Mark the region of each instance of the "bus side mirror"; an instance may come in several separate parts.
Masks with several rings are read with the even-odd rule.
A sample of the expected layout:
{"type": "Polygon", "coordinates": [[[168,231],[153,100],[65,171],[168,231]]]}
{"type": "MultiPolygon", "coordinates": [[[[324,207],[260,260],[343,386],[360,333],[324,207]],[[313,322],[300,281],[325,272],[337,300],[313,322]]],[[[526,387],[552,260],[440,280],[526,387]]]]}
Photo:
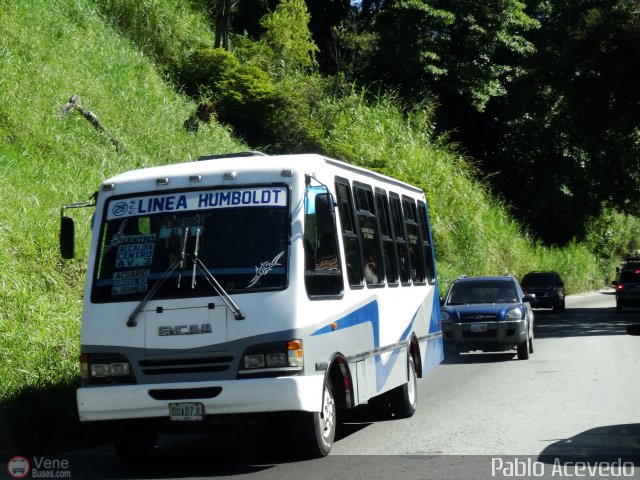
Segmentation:
{"type": "Polygon", "coordinates": [[[72,259],[75,255],[75,226],[72,218],[65,216],[61,216],[60,231],[60,252],[63,259],[72,259]]]}

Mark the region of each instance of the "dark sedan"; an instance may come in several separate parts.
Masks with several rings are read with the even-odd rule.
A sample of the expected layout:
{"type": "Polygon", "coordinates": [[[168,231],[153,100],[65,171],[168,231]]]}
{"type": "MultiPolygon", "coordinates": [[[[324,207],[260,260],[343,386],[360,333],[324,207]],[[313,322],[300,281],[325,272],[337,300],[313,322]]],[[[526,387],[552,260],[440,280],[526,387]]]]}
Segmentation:
{"type": "Polygon", "coordinates": [[[531,272],[526,274],[521,281],[521,286],[525,294],[534,294],[536,299],[531,301],[532,308],[552,308],[554,312],[563,312],[565,309],[565,296],[564,283],[558,273],[551,271],[546,272],[531,272]]]}

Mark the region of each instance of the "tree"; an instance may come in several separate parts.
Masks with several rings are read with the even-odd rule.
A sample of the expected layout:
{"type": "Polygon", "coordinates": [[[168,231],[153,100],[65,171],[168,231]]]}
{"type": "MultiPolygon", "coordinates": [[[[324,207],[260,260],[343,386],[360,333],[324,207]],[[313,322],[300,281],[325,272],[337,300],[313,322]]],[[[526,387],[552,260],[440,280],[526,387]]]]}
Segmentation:
{"type": "Polygon", "coordinates": [[[216,0],[216,9],[215,32],[215,40],[214,45],[216,49],[221,47],[225,50],[229,50],[229,31],[231,14],[231,10],[233,6],[233,0],[216,0]]]}
{"type": "Polygon", "coordinates": [[[597,216],[603,204],[634,214],[640,213],[637,206],[640,199],[640,91],[634,71],[640,70],[640,12],[636,3],[625,0],[558,0],[552,3],[542,2],[533,13],[541,22],[541,28],[531,38],[538,50],[521,66],[524,73],[509,87],[508,100],[495,105],[488,114],[495,119],[496,145],[486,148],[485,163],[488,172],[501,172],[493,178],[497,187],[525,218],[535,232],[551,243],[563,243],[574,237],[582,238],[586,218],[597,216]]]}
{"type": "Polygon", "coordinates": [[[260,23],[264,31],[261,37],[261,41],[267,44],[273,51],[277,60],[281,64],[283,73],[290,69],[304,69],[316,67],[315,53],[319,50],[312,38],[308,25],[310,18],[304,0],[281,0],[274,11],[263,16],[260,23]]]}
{"type": "Polygon", "coordinates": [[[319,65],[326,71],[330,71],[334,65],[332,55],[328,50],[333,43],[333,37],[332,33],[335,27],[342,25],[350,18],[351,14],[355,9],[350,0],[305,0],[310,16],[309,28],[312,33],[315,42],[320,48],[320,55],[318,55],[319,65]]]}
{"type": "Polygon", "coordinates": [[[525,37],[526,32],[539,27],[539,22],[525,13],[525,4],[519,0],[495,0],[479,2],[475,0],[438,0],[433,3],[440,8],[446,8],[455,15],[455,21],[446,24],[446,35],[450,40],[444,44],[444,51],[439,52],[443,60],[443,67],[446,72],[436,86],[436,93],[446,92],[450,95],[461,98],[463,102],[479,111],[483,111],[491,99],[505,95],[508,83],[518,75],[518,68],[523,59],[535,51],[534,45],[525,37]]]}
{"type": "MultiPolygon", "coordinates": [[[[495,0],[480,2],[472,0],[388,0],[382,3],[368,2],[366,8],[380,8],[374,15],[374,29],[379,38],[376,60],[370,73],[370,79],[377,79],[395,88],[407,99],[418,99],[422,96],[435,94],[442,97],[441,102],[452,102],[469,106],[481,112],[490,100],[505,93],[505,85],[517,72],[517,66],[522,57],[533,52],[533,47],[524,36],[525,32],[537,26],[537,21],[525,14],[525,4],[517,0],[495,0]]],[[[363,15],[368,14],[363,5],[363,15]]]]}
{"type": "Polygon", "coordinates": [[[370,67],[363,80],[368,83],[380,82],[386,87],[397,90],[405,99],[418,99],[431,91],[435,82],[446,72],[443,61],[444,45],[449,41],[447,26],[456,19],[451,12],[433,7],[428,0],[399,0],[386,3],[374,16],[373,29],[377,37],[377,42],[370,67]]]}

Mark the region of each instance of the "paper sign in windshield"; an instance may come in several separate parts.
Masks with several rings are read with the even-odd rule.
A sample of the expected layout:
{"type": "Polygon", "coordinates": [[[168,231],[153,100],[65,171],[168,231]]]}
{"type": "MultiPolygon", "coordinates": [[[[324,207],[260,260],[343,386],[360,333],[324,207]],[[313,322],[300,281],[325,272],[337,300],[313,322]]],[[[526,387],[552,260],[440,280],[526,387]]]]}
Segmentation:
{"type": "Polygon", "coordinates": [[[112,290],[112,295],[122,295],[135,293],[146,292],[148,287],[149,269],[140,269],[142,270],[125,271],[115,272],[113,277],[112,290]]]}
{"type": "Polygon", "coordinates": [[[287,207],[287,201],[286,189],[282,187],[273,187],[269,188],[254,188],[246,189],[201,191],[137,197],[113,201],[108,205],[107,220],[135,216],[190,211],[245,207],[287,207]]]}
{"type": "Polygon", "coordinates": [[[155,235],[142,235],[138,236],[127,236],[122,238],[121,243],[118,247],[116,258],[116,268],[127,268],[147,266],[151,264],[155,245],[155,235]]]}

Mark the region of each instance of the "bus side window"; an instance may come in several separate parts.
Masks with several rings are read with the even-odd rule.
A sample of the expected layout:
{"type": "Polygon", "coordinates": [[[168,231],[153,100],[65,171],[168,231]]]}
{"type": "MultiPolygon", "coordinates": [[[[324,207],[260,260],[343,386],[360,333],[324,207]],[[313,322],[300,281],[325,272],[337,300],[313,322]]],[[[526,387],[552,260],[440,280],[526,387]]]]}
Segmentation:
{"type": "Polygon", "coordinates": [[[393,233],[389,211],[389,205],[386,193],[382,190],[376,189],[376,201],[377,215],[380,225],[380,234],[384,258],[385,271],[387,282],[390,286],[398,286],[398,262],[396,246],[393,237],[393,233]]]}
{"type": "Polygon", "coordinates": [[[307,209],[305,216],[305,231],[304,235],[305,251],[305,284],[309,297],[341,296],[343,292],[343,283],[339,264],[337,234],[332,199],[330,193],[308,193],[308,201],[313,202],[313,206],[307,209]]]}
{"type": "Polygon", "coordinates": [[[416,205],[414,200],[403,195],[403,208],[410,255],[412,267],[412,280],[416,283],[425,283],[426,275],[425,273],[426,267],[424,260],[424,253],[422,247],[417,219],[416,205]]]}
{"type": "Polygon", "coordinates": [[[342,227],[342,233],[345,252],[345,256],[347,264],[346,268],[349,285],[353,288],[357,288],[362,286],[363,278],[363,273],[362,260],[360,246],[355,227],[355,220],[351,195],[351,190],[347,180],[336,178],[336,190],[339,214],[342,227]]]}
{"type": "Polygon", "coordinates": [[[373,193],[370,186],[354,183],[353,189],[354,193],[360,238],[364,256],[364,272],[367,285],[378,286],[384,285],[384,268],[382,258],[382,254],[380,246],[378,221],[375,215],[375,208],[374,204],[373,193]]]}
{"type": "Polygon", "coordinates": [[[430,284],[435,284],[435,262],[429,223],[427,213],[427,208],[425,203],[418,201],[418,217],[422,239],[422,246],[427,268],[427,279],[430,284]]]}
{"type": "Polygon", "coordinates": [[[400,277],[403,285],[409,285],[411,282],[411,268],[409,252],[409,247],[406,240],[405,225],[403,218],[400,199],[396,193],[390,193],[390,203],[393,226],[396,244],[397,245],[400,269],[400,277]]]}

